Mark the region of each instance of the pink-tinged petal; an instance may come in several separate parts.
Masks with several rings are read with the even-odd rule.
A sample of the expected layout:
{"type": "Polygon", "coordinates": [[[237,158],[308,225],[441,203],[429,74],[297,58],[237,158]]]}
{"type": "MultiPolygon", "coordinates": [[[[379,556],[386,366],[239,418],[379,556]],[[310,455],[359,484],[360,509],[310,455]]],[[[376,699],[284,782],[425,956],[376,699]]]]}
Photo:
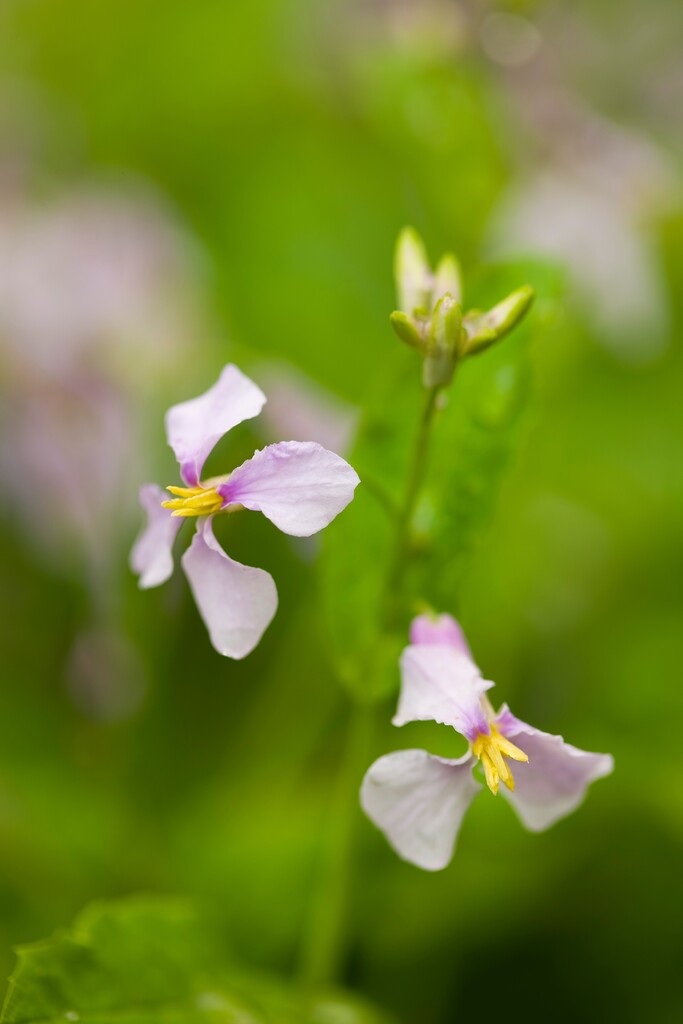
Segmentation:
{"type": "Polygon", "coordinates": [[[172,516],[170,511],[162,507],[161,503],[167,496],[156,484],[146,484],[141,487],[139,494],[140,503],[147,516],[147,522],[137,539],[131,551],[130,562],[131,569],[139,576],[139,586],[144,589],[154,587],[164,582],[171,576],[173,569],[172,547],[183,520],[172,516]]]}
{"type": "Polygon", "coordinates": [[[198,608],[207,628],[213,646],[220,654],[235,659],[244,658],[256,647],[275,614],[278,601],[276,587],[270,574],[259,568],[245,566],[231,559],[218,543],[213,533],[210,519],[200,520],[191,545],[182,557],[182,564],[198,608]]]}
{"type": "Polygon", "coordinates": [[[290,441],[271,445],[261,450],[235,470],[218,490],[227,503],[238,503],[253,511],[260,511],[282,531],[294,536],[310,536],[327,526],[351,501],[360,477],[345,460],[316,443],[290,441]]]}
{"type": "Polygon", "coordinates": [[[471,652],[459,623],[450,614],[443,614],[436,616],[424,614],[413,619],[410,628],[410,641],[412,645],[446,645],[473,660],[471,652]]]}
{"type": "Polygon", "coordinates": [[[480,697],[494,684],[483,679],[472,661],[452,648],[444,645],[414,645],[405,648],[401,656],[401,691],[397,711],[392,721],[397,727],[416,720],[431,720],[451,726],[472,742],[479,732],[487,735],[490,731],[486,717],[480,703],[480,697]]]}
{"type": "Polygon", "coordinates": [[[401,858],[425,870],[436,871],[445,868],[452,857],[458,831],[470,803],[481,787],[472,774],[473,758],[468,754],[456,761],[433,756],[422,750],[410,749],[395,752],[381,757],[368,769],[361,786],[361,804],[366,814],[385,835],[391,845],[401,858]]]}
{"type": "Polygon", "coordinates": [[[166,413],[166,429],[168,442],[180,464],[182,477],[189,486],[195,486],[199,481],[207,457],[220,438],[238,424],[258,415],[266,400],[262,391],[234,365],[230,364],[224,367],[218,380],[208,391],[198,397],[174,406],[166,413]]]}
{"type": "Polygon", "coordinates": [[[514,765],[515,788],[513,793],[502,790],[514,807],[523,824],[532,831],[542,831],[575,810],[583,800],[590,783],[611,773],[614,765],[612,755],[584,751],[565,742],[562,737],[541,731],[517,719],[504,705],[496,721],[500,732],[528,755],[529,762],[514,765]]]}

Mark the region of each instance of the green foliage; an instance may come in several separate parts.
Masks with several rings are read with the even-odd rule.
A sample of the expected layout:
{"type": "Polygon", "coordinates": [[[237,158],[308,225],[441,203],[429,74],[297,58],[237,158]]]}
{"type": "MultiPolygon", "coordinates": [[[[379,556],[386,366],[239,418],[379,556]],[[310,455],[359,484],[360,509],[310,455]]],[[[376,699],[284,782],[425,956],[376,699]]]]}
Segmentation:
{"type": "Polygon", "coordinates": [[[297,992],[270,978],[245,974],[226,965],[223,944],[209,926],[184,902],[161,899],[130,899],[119,903],[96,903],[85,910],[72,928],[47,941],[21,949],[1,1019],[2,1024],[61,1024],[71,1021],[89,1024],[197,1024],[210,1021],[216,1024],[381,1024],[387,1020],[360,1002],[342,994],[297,992]]]}
{"type": "Polygon", "coordinates": [[[440,611],[457,611],[461,583],[471,554],[484,536],[502,480],[516,442],[530,387],[530,351],[534,338],[545,333],[549,311],[556,302],[560,285],[551,271],[530,264],[495,269],[479,287],[478,301],[491,306],[495,295],[526,278],[540,287],[541,312],[482,358],[463,363],[452,387],[441,393],[431,433],[427,475],[423,493],[410,526],[409,566],[404,586],[396,593],[390,587],[398,517],[423,400],[416,360],[396,352],[387,353],[387,364],[396,363],[376,388],[350,458],[363,481],[356,498],[335,529],[325,534],[322,564],[325,606],[341,679],[358,698],[370,700],[383,698],[397,683],[397,654],[406,641],[408,620],[424,601],[440,611]]]}
{"type": "MultiPolygon", "coordinates": [[[[502,68],[480,46],[479,27],[496,6],[264,0],[250,4],[172,0],[34,0],[0,5],[2,184],[12,228],[13,189],[35,170],[38,204],[55,190],[141,179],[169,201],[206,255],[204,293],[217,318],[193,343],[194,386],[168,361],[175,385],[150,413],[159,449],[148,479],[173,482],[160,417],[168,402],[199,393],[230,358],[256,377],[253,359],[283,359],[356,406],[375,403],[354,456],[364,484],[321,540],[336,551],[323,590],[336,634],[336,661],[363,693],[382,684],[381,673],[358,669],[374,577],[394,527],[370,489],[372,477],[397,501],[420,408],[420,356],[397,340],[386,321],[395,300],[389,255],[401,224],[415,223],[433,256],[454,245],[466,271],[466,308],[486,309],[526,281],[538,292],[527,326],[461,368],[436,426],[427,492],[415,515],[415,573],[430,600],[459,612],[478,662],[521,716],[586,748],[613,751],[618,770],[575,816],[543,835],[530,837],[494,798],[474,802],[450,870],[428,877],[396,859],[358,812],[359,854],[348,904],[352,981],[410,1024],[474,1020],[494,977],[500,992],[534,994],[504,1001],[508,1024],[676,1021],[680,1019],[681,853],[683,818],[680,669],[683,448],[683,217],[666,215],[657,154],[675,180],[681,127],[668,83],[680,49],[681,3],[652,4],[645,47],[642,3],[515,4],[558,54],[567,75],[545,93],[542,58],[517,69],[502,68]],[[655,334],[633,319],[634,353],[596,328],[599,313],[641,293],[630,273],[599,301],[574,292],[557,320],[552,281],[526,266],[472,280],[502,205],[530,188],[539,180],[565,183],[566,206],[545,206],[544,236],[576,217],[577,240],[595,208],[612,215],[593,224],[601,265],[619,267],[617,246],[644,245],[645,290],[664,304],[655,334]],[[451,511],[439,518],[432,491],[442,435],[454,415],[470,452],[450,450],[451,511]],[[512,425],[485,426],[500,388],[511,397],[512,425]],[[445,566],[433,537],[456,534],[462,554],[445,566]],[[476,464],[476,446],[501,463],[494,473],[476,464]],[[477,408],[476,393],[487,380],[494,396],[477,408]]],[[[148,669],[142,706],[125,722],[94,719],[65,682],[68,652],[92,613],[84,592],[50,568],[20,526],[20,508],[7,499],[0,534],[0,973],[6,978],[14,962],[10,946],[50,932],[94,896],[136,891],[188,892],[217,912],[239,960],[281,975],[295,959],[347,724],[315,616],[310,548],[283,537],[260,516],[247,516],[230,540],[232,557],[272,571],[281,596],[278,614],[257,651],[243,662],[227,663],[211,649],[181,573],[159,590],[140,594],[124,563],[138,522],[126,524],[111,593],[148,669]]],[[[396,731],[382,712],[371,758],[401,745],[428,746],[418,723],[396,731]]],[[[398,684],[395,657],[387,650],[384,686],[398,684]]],[[[395,638],[402,645],[410,610],[406,607],[395,638]]]]}

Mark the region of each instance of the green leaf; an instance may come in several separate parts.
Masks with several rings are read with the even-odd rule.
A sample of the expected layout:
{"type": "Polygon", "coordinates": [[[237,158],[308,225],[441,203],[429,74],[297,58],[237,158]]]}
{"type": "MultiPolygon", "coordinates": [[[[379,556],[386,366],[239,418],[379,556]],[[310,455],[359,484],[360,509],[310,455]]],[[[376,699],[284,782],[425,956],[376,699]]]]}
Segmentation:
{"type": "Polygon", "coordinates": [[[359,1000],[345,994],[295,991],[279,980],[248,974],[229,966],[226,953],[216,931],[187,904],[173,900],[136,898],[119,902],[96,904],[86,909],[70,930],[57,934],[53,939],[20,949],[0,1022],[7,1024],[127,1024],[359,1024],[385,1024],[387,1019],[359,1000]]]}

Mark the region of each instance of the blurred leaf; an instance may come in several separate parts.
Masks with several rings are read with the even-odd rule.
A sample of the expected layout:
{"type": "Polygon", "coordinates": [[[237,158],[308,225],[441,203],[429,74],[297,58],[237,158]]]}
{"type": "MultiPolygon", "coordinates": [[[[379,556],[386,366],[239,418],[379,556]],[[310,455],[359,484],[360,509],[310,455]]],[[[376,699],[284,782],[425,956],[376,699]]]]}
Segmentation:
{"type": "Polygon", "coordinates": [[[323,538],[321,564],[323,604],[338,672],[342,683],[361,700],[377,700],[391,690],[397,682],[397,656],[403,643],[403,637],[385,633],[383,641],[377,643],[381,630],[388,574],[395,536],[396,513],[402,499],[402,483],[407,475],[413,431],[419,416],[422,390],[420,360],[414,353],[405,353],[396,343],[387,357],[395,362],[394,373],[384,374],[373,390],[374,400],[366,412],[349,459],[360,475],[361,483],[354,500],[323,538]]]}
{"type": "Polygon", "coordinates": [[[387,1019],[348,995],[292,991],[282,982],[238,972],[224,964],[224,953],[216,936],[189,906],[178,900],[132,899],[116,903],[94,904],[85,910],[72,929],[58,934],[53,939],[19,950],[19,963],[13,976],[1,1020],[6,1024],[79,1021],[83,1024],[197,1024],[209,1020],[223,1024],[380,1024],[387,1019]]]}

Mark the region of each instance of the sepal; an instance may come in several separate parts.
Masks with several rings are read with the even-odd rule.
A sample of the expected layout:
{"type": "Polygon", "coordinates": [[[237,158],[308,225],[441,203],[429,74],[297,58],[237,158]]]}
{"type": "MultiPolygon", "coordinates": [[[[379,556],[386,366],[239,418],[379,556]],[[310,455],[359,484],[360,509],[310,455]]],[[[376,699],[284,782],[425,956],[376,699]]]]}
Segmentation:
{"type": "Polygon", "coordinates": [[[390,316],[390,321],[393,328],[400,340],[412,347],[420,351],[424,350],[424,342],[420,335],[414,322],[404,311],[393,311],[390,316]]]}

